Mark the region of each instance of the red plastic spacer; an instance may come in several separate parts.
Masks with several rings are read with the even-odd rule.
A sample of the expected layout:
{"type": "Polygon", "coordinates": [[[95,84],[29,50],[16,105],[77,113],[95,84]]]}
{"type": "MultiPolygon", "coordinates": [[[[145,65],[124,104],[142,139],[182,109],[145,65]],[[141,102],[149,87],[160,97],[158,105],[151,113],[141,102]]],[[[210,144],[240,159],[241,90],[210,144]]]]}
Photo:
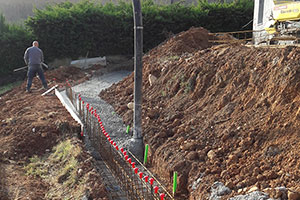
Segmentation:
{"type": "Polygon", "coordinates": [[[111,139],[112,138],[108,137],[108,140],[111,141],[111,139]]]}
{"type": "Polygon", "coordinates": [[[162,193],[160,195],[161,200],[164,200],[165,195],[166,194],[162,193]]]}
{"type": "Polygon", "coordinates": [[[131,164],[132,159],[130,158],[129,157],[127,161],[131,164]]]}
{"type": "Polygon", "coordinates": [[[135,169],[134,167],[134,171],[137,175],[138,170],[137,166],[135,169]]]}
{"type": "Polygon", "coordinates": [[[149,176],[145,176],[144,179],[146,183],[148,182],[149,178],[149,176]]]}
{"type": "Polygon", "coordinates": [[[133,169],[134,167],[135,169],[135,162],[133,162],[131,164],[133,169]]]}
{"type": "Polygon", "coordinates": [[[153,185],[154,179],[152,178],[150,178],[149,181],[151,185],[153,185]]]}
{"type": "Polygon", "coordinates": [[[123,152],[124,156],[127,155],[127,152],[125,151],[123,152]]]}
{"type": "Polygon", "coordinates": [[[83,100],[82,102],[83,106],[85,103],[83,100]]]}
{"type": "Polygon", "coordinates": [[[81,132],[81,136],[83,136],[83,132],[81,132]]]}
{"type": "Polygon", "coordinates": [[[118,146],[114,147],[117,149],[115,150],[119,150],[118,146]]]}
{"type": "Polygon", "coordinates": [[[116,142],[114,142],[113,145],[116,146],[116,142]]]}
{"type": "Polygon", "coordinates": [[[157,186],[155,186],[154,189],[154,193],[157,194],[158,192],[159,187],[157,186]]]}
{"type": "Polygon", "coordinates": [[[140,172],[139,175],[140,179],[144,178],[143,177],[143,172],[140,172]]]}
{"type": "Polygon", "coordinates": [[[124,159],[125,158],[126,161],[129,157],[128,155],[125,155],[124,159]]]}
{"type": "Polygon", "coordinates": [[[119,150],[123,153],[124,152],[124,148],[122,148],[119,150]]]}
{"type": "Polygon", "coordinates": [[[113,140],[111,140],[110,143],[113,144],[113,140]]]}

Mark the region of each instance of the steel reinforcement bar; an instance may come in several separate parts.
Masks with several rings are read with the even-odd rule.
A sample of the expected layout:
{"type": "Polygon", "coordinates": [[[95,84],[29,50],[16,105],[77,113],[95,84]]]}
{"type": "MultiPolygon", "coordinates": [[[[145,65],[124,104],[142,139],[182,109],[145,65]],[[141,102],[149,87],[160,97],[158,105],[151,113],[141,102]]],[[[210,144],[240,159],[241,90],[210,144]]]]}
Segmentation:
{"type": "MultiPolygon", "coordinates": [[[[112,140],[109,134],[105,129],[101,120],[100,116],[94,108],[90,104],[83,101],[81,95],[74,92],[70,83],[67,80],[66,89],[66,93],[71,102],[72,102],[85,126],[85,136],[89,137],[92,145],[95,150],[98,151],[104,161],[111,171],[113,175],[118,181],[123,190],[126,192],[128,198],[132,200],[173,200],[174,198],[158,180],[154,176],[137,158],[123,147],[119,147],[117,143],[112,140]]],[[[81,134],[83,137],[83,132],[81,134]]]]}

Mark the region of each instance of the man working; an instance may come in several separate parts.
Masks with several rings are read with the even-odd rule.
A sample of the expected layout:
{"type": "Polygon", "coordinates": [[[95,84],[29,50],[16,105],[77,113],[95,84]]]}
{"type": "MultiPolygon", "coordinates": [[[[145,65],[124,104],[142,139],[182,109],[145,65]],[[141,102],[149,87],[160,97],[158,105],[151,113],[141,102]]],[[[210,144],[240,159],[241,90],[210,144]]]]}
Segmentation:
{"type": "Polygon", "coordinates": [[[32,81],[33,79],[36,74],[37,73],[42,83],[44,88],[46,89],[48,88],[43,71],[41,64],[44,60],[44,58],[42,50],[38,48],[39,45],[37,41],[34,41],[32,45],[32,47],[27,48],[24,55],[24,59],[27,66],[28,64],[28,76],[26,92],[31,92],[30,87],[31,89],[32,81]]]}

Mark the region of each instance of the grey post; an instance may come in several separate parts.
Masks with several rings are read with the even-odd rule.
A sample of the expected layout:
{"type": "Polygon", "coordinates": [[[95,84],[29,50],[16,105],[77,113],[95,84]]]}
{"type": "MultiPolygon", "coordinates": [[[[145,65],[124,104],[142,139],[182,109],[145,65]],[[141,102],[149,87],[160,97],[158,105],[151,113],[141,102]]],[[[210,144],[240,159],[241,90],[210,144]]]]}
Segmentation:
{"type": "Polygon", "coordinates": [[[143,148],[142,125],[142,114],[141,110],[142,100],[142,70],[143,66],[142,62],[143,42],[143,34],[142,17],[140,0],[133,0],[134,28],[134,114],[133,119],[134,117],[134,123],[133,138],[130,140],[129,149],[133,154],[135,154],[138,159],[142,160],[143,156],[143,148]]]}

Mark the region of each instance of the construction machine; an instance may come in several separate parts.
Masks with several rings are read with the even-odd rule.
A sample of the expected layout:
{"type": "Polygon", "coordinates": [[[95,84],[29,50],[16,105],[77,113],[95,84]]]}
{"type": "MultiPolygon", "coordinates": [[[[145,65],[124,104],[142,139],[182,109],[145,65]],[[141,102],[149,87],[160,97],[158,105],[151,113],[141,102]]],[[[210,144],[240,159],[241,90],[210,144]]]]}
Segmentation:
{"type": "Polygon", "coordinates": [[[292,44],[299,43],[300,39],[300,1],[288,0],[284,0],[286,1],[274,1],[274,5],[270,19],[265,29],[269,34],[273,35],[272,39],[270,41],[271,44],[292,44]]]}

